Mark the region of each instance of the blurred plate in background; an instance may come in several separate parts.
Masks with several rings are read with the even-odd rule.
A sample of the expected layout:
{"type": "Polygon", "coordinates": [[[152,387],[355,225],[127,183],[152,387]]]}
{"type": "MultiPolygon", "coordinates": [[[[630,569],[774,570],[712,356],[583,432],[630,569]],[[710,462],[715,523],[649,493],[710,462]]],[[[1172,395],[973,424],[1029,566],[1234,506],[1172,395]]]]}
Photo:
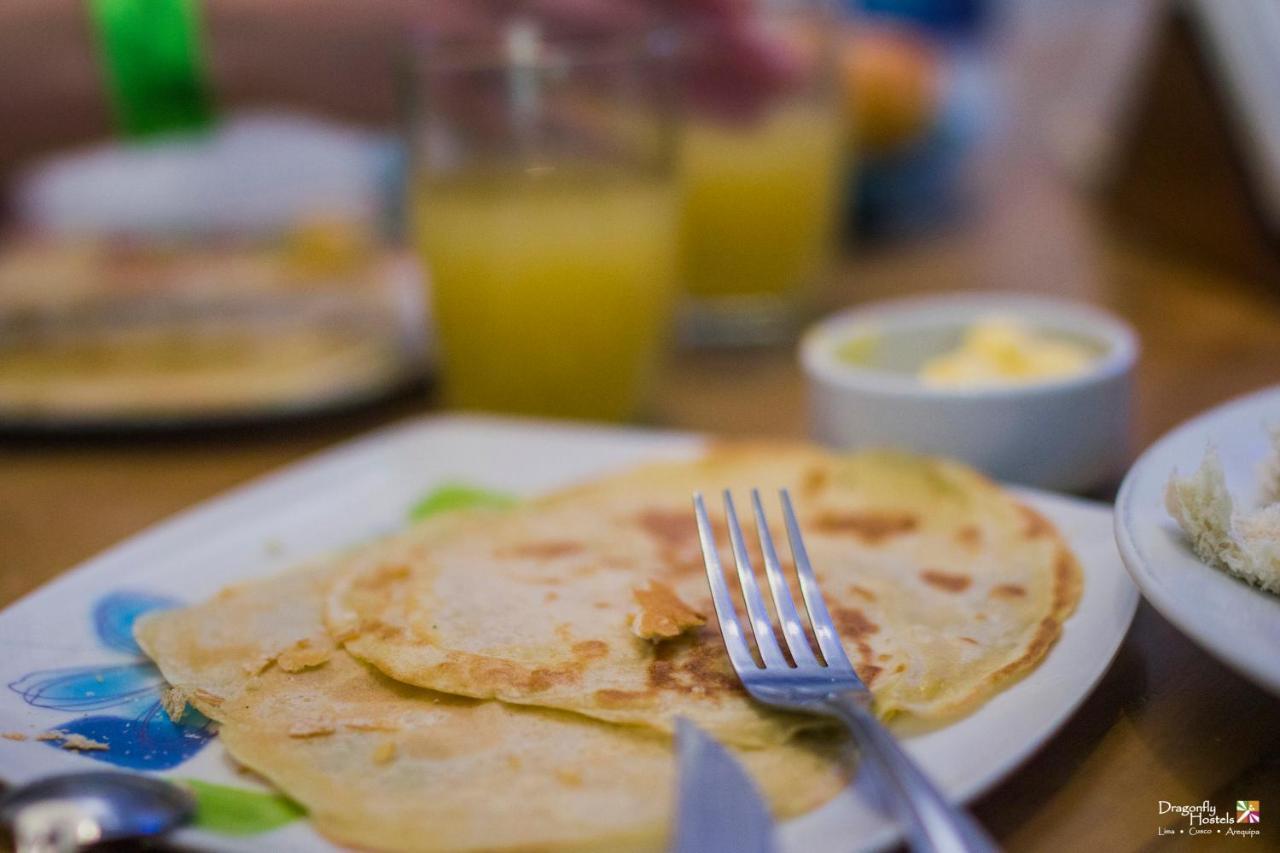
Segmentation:
{"type": "Polygon", "coordinates": [[[0,429],[37,430],[176,428],[314,413],[374,401],[419,381],[425,371],[425,315],[419,271],[412,259],[381,248],[336,259],[334,250],[289,244],[259,247],[190,247],[161,244],[125,247],[58,240],[12,244],[0,253],[0,429]]]}
{"type": "Polygon", "coordinates": [[[401,159],[395,138],[286,113],[232,115],[208,134],[177,135],[141,144],[112,140],[35,163],[14,182],[13,215],[0,248],[0,429],[31,431],[172,429],[309,414],[373,402],[419,381],[425,369],[426,304],[416,263],[400,249],[395,216],[401,159]]]}

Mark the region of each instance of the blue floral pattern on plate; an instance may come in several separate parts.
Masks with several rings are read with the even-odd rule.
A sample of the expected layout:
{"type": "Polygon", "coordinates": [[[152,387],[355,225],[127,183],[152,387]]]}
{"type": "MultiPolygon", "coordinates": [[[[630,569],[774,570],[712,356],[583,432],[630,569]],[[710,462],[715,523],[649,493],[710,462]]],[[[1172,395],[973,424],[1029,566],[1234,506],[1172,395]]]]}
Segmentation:
{"type": "MultiPolygon", "coordinates": [[[[178,606],[173,600],[145,593],[116,592],[101,598],[93,608],[92,619],[97,638],[106,649],[135,658],[130,663],[50,669],[32,672],[7,685],[33,707],[69,712],[114,711],[110,715],[96,714],[81,716],[53,727],[59,732],[79,735],[108,745],[110,749],[81,752],[87,757],[122,767],[139,770],[163,770],[176,767],[199,752],[216,733],[211,722],[189,706],[181,721],[174,723],[160,705],[160,695],[166,683],[156,667],[147,660],[132,635],[133,623],[146,612],[178,606]]],[[[47,746],[59,748],[59,741],[43,741],[47,746]]]]}

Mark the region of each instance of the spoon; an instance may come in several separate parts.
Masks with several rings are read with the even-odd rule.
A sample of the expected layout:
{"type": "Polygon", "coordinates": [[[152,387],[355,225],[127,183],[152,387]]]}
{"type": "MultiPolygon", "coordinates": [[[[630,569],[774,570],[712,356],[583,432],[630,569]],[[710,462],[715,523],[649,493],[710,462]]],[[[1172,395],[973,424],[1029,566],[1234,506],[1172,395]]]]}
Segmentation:
{"type": "Polygon", "coordinates": [[[0,799],[0,825],[11,837],[16,853],[71,853],[91,844],[140,839],[164,834],[189,821],[195,813],[195,800],[182,788],[156,778],[116,772],[85,772],[45,778],[12,790],[0,799]]]}

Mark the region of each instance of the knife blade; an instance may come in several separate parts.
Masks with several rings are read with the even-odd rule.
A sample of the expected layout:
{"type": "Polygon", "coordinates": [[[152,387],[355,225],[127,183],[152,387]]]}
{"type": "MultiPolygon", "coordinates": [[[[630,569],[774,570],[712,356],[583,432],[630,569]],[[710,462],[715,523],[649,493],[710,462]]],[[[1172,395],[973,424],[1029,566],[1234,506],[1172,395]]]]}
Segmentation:
{"type": "Polygon", "coordinates": [[[691,722],[681,717],[677,722],[678,781],[675,825],[669,848],[670,853],[772,853],[776,850],[773,822],[757,787],[736,759],[721,745],[691,722]]]}

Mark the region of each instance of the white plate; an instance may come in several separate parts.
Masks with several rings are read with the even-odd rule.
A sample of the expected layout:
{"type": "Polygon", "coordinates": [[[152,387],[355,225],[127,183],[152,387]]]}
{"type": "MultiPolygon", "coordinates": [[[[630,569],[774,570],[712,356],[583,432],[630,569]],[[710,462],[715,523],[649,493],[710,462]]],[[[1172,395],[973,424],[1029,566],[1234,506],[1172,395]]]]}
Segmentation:
{"type": "Polygon", "coordinates": [[[1193,419],[1160,439],[1142,455],[1124,480],[1116,503],[1116,536],[1124,562],[1147,600],[1169,621],[1215,656],[1257,683],[1280,695],[1280,657],[1274,653],[1280,646],[1280,599],[1201,562],[1186,544],[1176,524],[1164,510],[1164,487],[1175,468],[1185,476],[1197,469],[1210,442],[1218,447],[1229,487],[1241,508],[1253,505],[1259,466],[1269,450],[1267,425],[1280,424],[1280,388],[1272,388],[1230,402],[1193,419]]]}
{"type": "MultiPolygon", "coordinates": [[[[204,599],[228,583],[277,571],[302,559],[356,543],[403,525],[409,506],[431,489],[451,480],[521,494],[532,494],[638,461],[694,453],[701,439],[686,435],[458,417],[412,422],[354,441],[184,513],[96,557],[0,613],[0,683],[15,689],[0,689],[0,732],[70,728],[113,742],[109,752],[75,754],[33,741],[0,740],[0,771],[8,782],[20,782],[43,774],[92,767],[96,760],[141,762],[161,774],[251,789],[255,783],[232,770],[217,742],[198,732],[171,732],[152,717],[158,687],[128,640],[129,614],[157,596],[189,603],[204,599]]],[[[1108,666],[1131,621],[1138,596],[1117,559],[1108,507],[1027,491],[1026,500],[1058,525],[1081,560],[1086,576],[1082,603],[1042,665],[971,715],[947,727],[907,739],[907,747],[950,795],[967,801],[993,785],[1040,746],[1078,706],[1108,666]]],[[[846,850],[887,844],[894,834],[851,790],[822,809],[784,826],[787,850],[846,850]]],[[[186,840],[205,848],[295,850],[328,848],[305,821],[294,821],[263,835],[232,837],[198,829],[185,831],[186,840]]]]}
{"type": "MultiPolygon", "coordinates": [[[[11,378],[0,383],[0,431],[61,434],[155,432],[237,426],[339,413],[378,403],[413,387],[435,368],[434,336],[424,278],[415,259],[404,252],[388,252],[363,274],[367,281],[314,282],[312,291],[282,293],[265,286],[246,291],[246,283],[232,280],[229,294],[149,292],[103,304],[103,300],[34,306],[0,304],[0,364],[24,353],[39,353],[49,340],[74,332],[107,343],[136,334],[176,338],[207,335],[239,347],[237,334],[253,332],[263,346],[250,348],[250,361],[231,368],[205,359],[185,381],[162,364],[138,374],[132,356],[120,359],[119,369],[84,375],[41,376],[38,383],[11,378]],[[304,363],[292,364],[270,345],[281,340],[323,345],[304,363]]],[[[198,256],[184,263],[206,278],[212,274],[198,256]]],[[[222,259],[235,271],[240,255],[222,259]]]]}

